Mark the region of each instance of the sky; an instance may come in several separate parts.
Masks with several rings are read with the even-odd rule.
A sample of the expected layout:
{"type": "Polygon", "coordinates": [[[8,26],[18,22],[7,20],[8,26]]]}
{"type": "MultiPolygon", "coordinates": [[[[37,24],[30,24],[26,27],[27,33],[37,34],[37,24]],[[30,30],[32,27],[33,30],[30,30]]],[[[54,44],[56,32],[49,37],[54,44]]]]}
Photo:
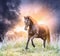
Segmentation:
{"type": "MultiPolygon", "coordinates": [[[[21,18],[19,18],[22,16],[21,15],[23,16],[21,17],[27,16],[28,16],[28,15],[35,19],[39,24],[44,22],[45,25],[46,23],[51,30],[52,32],[53,30],[58,33],[60,32],[60,0],[0,0],[0,35],[2,31],[3,34],[3,32],[8,31],[10,27],[14,26],[14,24],[19,21],[19,20],[20,19],[18,18],[23,19],[21,18]]],[[[18,24],[19,23],[17,23],[17,24],[18,24]]]]}

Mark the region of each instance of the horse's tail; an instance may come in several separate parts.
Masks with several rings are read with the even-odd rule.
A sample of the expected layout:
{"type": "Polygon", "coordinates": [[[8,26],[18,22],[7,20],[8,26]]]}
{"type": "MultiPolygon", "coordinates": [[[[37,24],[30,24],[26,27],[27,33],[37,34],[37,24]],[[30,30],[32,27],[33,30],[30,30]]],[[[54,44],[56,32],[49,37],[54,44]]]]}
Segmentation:
{"type": "Polygon", "coordinates": [[[47,41],[48,45],[50,42],[50,31],[48,29],[47,41]]]}

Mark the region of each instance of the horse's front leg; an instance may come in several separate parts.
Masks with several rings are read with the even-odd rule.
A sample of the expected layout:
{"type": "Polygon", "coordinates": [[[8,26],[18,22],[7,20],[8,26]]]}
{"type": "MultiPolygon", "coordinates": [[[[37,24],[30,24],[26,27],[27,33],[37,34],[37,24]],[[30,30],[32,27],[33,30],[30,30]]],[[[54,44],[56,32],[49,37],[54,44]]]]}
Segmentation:
{"type": "Polygon", "coordinates": [[[28,49],[28,45],[30,40],[30,37],[28,37],[27,44],[26,45],[26,49],[28,49]]]}
{"type": "Polygon", "coordinates": [[[34,37],[31,38],[32,46],[35,47],[35,45],[33,41],[34,37]]]}
{"type": "Polygon", "coordinates": [[[32,45],[34,48],[35,46],[35,45],[33,41],[34,38],[38,38],[36,37],[38,36],[36,32],[32,37],[31,39],[32,45]]]}
{"type": "Polygon", "coordinates": [[[45,49],[45,44],[46,40],[43,40],[43,43],[45,49]]]}

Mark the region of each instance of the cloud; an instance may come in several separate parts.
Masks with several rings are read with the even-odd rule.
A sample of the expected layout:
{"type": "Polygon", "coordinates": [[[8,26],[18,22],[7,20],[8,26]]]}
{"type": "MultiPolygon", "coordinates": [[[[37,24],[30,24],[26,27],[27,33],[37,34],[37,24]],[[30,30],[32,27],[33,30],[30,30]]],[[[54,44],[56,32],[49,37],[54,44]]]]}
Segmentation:
{"type": "Polygon", "coordinates": [[[15,24],[16,21],[17,23],[18,19],[19,15],[20,15],[19,11],[19,7],[21,2],[21,0],[0,0],[0,38],[1,40],[1,36],[2,34],[4,38],[4,35],[9,29],[10,28],[15,24]]]}

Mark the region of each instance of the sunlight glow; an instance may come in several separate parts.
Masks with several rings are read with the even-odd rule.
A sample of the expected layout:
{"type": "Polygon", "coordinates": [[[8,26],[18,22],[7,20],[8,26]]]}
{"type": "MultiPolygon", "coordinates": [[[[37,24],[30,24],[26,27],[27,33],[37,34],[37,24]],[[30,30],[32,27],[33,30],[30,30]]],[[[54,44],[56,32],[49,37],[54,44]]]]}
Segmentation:
{"type": "Polygon", "coordinates": [[[53,30],[56,24],[55,16],[52,11],[51,11],[44,5],[32,5],[34,6],[30,5],[21,5],[20,12],[21,12],[20,19],[21,17],[21,21],[17,23],[13,30],[12,35],[14,31],[15,33],[16,31],[16,35],[14,32],[14,36],[15,35],[19,36],[17,35],[21,36],[21,34],[23,35],[28,32],[24,30],[25,25],[24,24],[24,16],[31,16],[34,23],[34,20],[36,25],[38,22],[39,25],[43,24],[48,26],[51,31],[53,30]],[[23,32],[25,33],[22,33],[23,32]]]}
{"type": "Polygon", "coordinates": [[[38,24],[48,24],[44,21],[39,21],[38,24]]]}
{"type": "Polygon", "coordinates": [[[24,31],[24,27],[16,26],[14,30],[15,31],[17,32],[24,31]]]}

